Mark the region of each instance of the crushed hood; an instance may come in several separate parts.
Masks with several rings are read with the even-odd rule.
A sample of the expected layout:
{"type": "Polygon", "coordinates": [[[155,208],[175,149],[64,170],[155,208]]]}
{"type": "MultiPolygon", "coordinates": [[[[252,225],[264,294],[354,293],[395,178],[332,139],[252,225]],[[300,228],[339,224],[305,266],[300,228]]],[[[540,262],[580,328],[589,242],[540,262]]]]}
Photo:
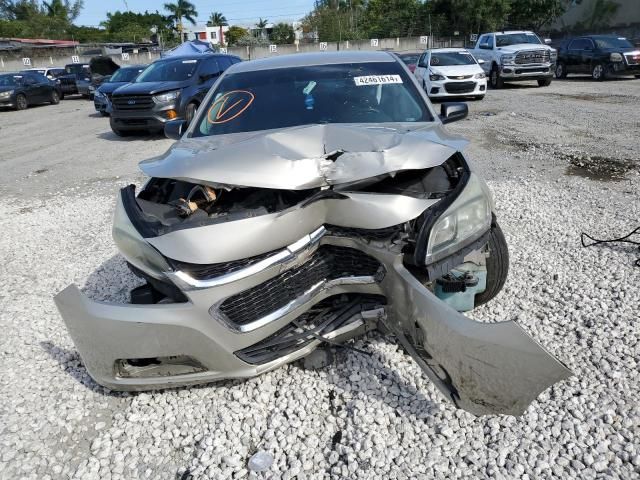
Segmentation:
{"type": "Polygon", "coordinates": [[[177,142],[165,155],[139,163],[141,169],[148,177],[169,178],[204,184],[299,190],[352,182],[396,171],[430,168],[441,164],[457,151],[461,150],[469,143],[461,137],[451,135],[437,123],[426,126],[390,128],[386,126],[333,124],[304,126],[275,130],[205,137],[187,138],[177,142]]]}

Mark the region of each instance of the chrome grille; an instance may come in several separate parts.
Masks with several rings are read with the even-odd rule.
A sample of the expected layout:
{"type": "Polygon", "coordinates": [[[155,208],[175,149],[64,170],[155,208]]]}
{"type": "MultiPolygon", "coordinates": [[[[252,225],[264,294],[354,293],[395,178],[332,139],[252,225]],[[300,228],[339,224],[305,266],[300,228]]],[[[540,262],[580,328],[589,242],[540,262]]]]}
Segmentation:
{"type": "Polygon", "coordinates": [[[150,95],[138,95],[120,96],[114,95],[112,98],[113,108],[116,110],[147,110],[153,107],[154,103],[150,95]]]}
{"type": "Polygon", "coordinates": [[[531,64],[550,63],[550,52],[547,50],[533,50],[520,52],[516,55],[515,63],[520,65],[525,64],[531,64]]]}
{"type": "Polygon", "coordinates": [[[382,272],[382,266],[376,259],[355,249],[331,245],[323,245],[318,248],[303,265],[286,271],[252,288],[228,298],[221,303],[219,307],[220,312],[225,315],[227,320],[237,325],[247,325],[268,315],[304,295],[309,290],[325,281],[351,277],[372,276],[382,272]]]}

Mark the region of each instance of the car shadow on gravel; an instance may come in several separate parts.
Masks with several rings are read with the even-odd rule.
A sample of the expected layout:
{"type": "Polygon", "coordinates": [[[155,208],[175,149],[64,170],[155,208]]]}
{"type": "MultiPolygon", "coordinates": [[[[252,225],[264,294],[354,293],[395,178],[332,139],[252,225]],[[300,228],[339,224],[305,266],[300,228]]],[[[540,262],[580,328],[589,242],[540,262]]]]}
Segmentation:
{"type": "Polygon", "coordinates": [[[139,141],[154,141],[159,140],[166,139],[163,133],[151,133],[143,132],[129,135],[122,137],[117,135],[111,131],[98,133],[97,137],[101,139],[112,141],[126,142],[139,141]]]}

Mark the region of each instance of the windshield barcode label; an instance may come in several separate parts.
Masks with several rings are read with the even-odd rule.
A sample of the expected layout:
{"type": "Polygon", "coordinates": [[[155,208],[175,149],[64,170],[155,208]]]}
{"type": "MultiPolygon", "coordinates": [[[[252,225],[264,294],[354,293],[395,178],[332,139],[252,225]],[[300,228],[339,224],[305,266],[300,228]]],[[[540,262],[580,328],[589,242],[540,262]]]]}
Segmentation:
{"type": "Polygon", "coordinates": [[[354,77],[355,85],[358,86],[374,85],[389,84],[399,84],[403,83],[401,77],[398,75],[370,75],[368,76],[364,76],[354,77]]]}

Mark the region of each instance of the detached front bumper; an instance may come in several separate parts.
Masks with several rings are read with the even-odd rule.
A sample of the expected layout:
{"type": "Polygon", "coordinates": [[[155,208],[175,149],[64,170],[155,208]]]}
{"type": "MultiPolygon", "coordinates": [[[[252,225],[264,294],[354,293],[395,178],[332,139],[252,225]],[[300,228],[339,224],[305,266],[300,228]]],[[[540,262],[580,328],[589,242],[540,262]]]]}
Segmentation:
{"type": "Polygon", "coordinates": [[[458,406],[476,414],[497,413],[520,415],[539,393],[554,383],[569,376],[570,372],[514,323],[484,324],[468,319],[439,300],[404,267],[401,253],[375,242],[337,236],[320,228],[294,244],[246,266],[203,282],[181,272],[170,274],[189,300],[184,303],[145,305],[120,305],[89,300],[73,285],[56,296],[55,301],[87,369],[98,383],[115,390],[144,390],[254,376],[306,355],[321,342],[316,339],[292,348],[290,342],[275,360],[273,354],[291,324],[306,322],[309,313],[324,301],[346,295],[357,295],[374,299],[375,309],[354,311],[349,318],[330,328],[325,325],[322,335],[328,338],[352,336],[382,322],[391,330],[446,397],[458,406]],[[325,249],[332,249],[330,258],[343,258],[330,272],[341,272],[337,276],[320,268],[325,249]],[[149,358],[165,364],[162,368],[148,368],[149,358]]]}

